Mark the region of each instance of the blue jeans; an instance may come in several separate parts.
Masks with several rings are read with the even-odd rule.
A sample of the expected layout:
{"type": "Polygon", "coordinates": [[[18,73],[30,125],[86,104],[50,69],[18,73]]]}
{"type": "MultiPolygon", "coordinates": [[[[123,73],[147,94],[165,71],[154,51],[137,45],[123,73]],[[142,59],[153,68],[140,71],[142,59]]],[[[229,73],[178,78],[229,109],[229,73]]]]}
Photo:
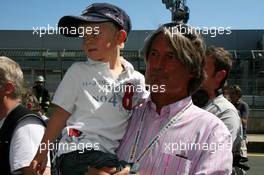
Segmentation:
{"type": "Polygon", "coordinates": [[[93,167],[99,169],[105,167],[116,167],[118,171],[121,171],[128,163],[124,161],[119,161],[116,155],[99,151],[91,150],[86,150],[82,153],[79,153],[79,151],[76,151],[61,155],[58,159],[58,164],[60,171],[62,175],[84,175],[85,173],[88,169],[88,167],[93,167]]]}

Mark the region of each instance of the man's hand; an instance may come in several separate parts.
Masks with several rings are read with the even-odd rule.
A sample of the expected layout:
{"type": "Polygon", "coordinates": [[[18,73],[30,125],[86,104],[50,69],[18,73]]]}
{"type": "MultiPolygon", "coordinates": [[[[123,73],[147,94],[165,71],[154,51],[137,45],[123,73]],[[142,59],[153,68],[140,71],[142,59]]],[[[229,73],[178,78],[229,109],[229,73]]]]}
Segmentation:
{"type": "Polygon", "coordinates": [[[47,154],[47,152],[45,151],[42,152],[38,150],[37,154],[36,155],[32,161],[30,165],[30,168],[32,172],[32,174],[37,175],[42,175],[44,172],[46,168],[48,159],[47,154]]]}

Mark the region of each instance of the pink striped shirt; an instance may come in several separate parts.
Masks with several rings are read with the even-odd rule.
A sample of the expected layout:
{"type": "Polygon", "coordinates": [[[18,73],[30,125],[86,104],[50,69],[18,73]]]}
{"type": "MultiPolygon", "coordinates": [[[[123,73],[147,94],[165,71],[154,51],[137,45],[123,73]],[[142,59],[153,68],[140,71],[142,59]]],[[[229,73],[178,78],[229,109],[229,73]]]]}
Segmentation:
{"type": "Polygon", "coordinates": [[[232,146],[232,141],[230,133],[224,124],[216,117],[210,113],[193,105],[190,97],[187,98],[162,108],[160,115],[156,113],[156,105],[149,99],[146,103],[134,110],[127,132],[123,139],[118,152],[119,159],[129,161],[131,149],[134,144],[140,123],[140,119],[145,107],[147,109],[143,118],[143,125],[137,148],[135,154],[135,158],[137,158],[165,124],[182,109],[190,103],[190,106],[179,118],[166,133],[162,135],[158,142],[143,158],[139,163],[140,165],[140,175],[194,175],[213,175],[211,174],[218,175],[231,174],[232,166],[232,154],[231,150],[232,146]]]}

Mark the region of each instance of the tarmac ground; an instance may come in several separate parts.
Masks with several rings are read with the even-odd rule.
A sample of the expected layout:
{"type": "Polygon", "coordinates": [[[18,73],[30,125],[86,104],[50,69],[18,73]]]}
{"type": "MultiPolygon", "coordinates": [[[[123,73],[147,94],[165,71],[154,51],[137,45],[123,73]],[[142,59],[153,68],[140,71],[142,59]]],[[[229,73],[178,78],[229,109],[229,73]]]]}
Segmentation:
{"type": "Polygon", "coordinates": [[[248,142],[247,147],[248,153],[264,153],[264,134],[247,134],[248,142]]]}

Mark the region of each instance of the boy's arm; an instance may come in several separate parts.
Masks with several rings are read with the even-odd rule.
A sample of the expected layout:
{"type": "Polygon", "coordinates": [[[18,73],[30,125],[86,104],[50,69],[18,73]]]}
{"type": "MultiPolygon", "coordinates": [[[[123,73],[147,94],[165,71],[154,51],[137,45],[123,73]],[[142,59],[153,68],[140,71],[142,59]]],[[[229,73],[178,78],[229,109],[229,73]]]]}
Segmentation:
{"type": "Polygon", "coordinates": [[[54,109],[54,111],[48,123],[47,128],[41,142],[39,147],[37,153],[31,163],[30,167],[35,174],[37,174],[37,172],[40,172],[41,175],[45,170],[47,162],[47,155],[48,151],[49,143],[52,143],[58,136],[61,132],[62,130],[65,126],[66,122],[70,115],[70,113],[66,111],[62,108],[58,106],[54,109]]]}

